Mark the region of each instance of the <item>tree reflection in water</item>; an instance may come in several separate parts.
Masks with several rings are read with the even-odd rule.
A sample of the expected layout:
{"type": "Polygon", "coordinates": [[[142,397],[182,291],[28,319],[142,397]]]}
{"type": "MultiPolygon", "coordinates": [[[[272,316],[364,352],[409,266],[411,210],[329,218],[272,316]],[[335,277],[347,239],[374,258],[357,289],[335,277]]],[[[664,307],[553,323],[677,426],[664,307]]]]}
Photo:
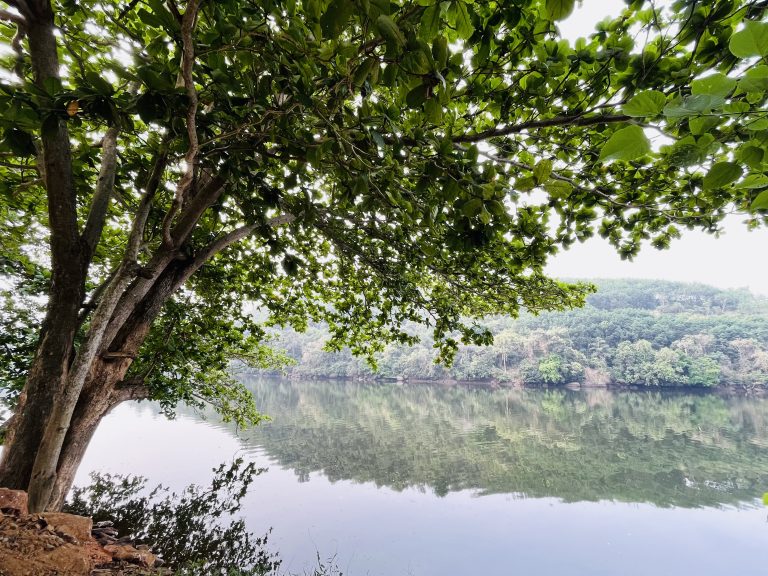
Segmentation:
{"type": "MultiPolygon", "coordinates": [[[[549,390],[492,390],[455,386],[376,384],[345,382],[254,379],[248,382],[260,409],[273,420],[250,430],[237,432],[247,450],[262,450],[280,465],[291,468],[306,481],[312,472],[323,472],[330,480],[369,482],[399,490],[417,486],[440,495],[466,489],[484,493],[514,493],[531,497],[556,497],[568,502],[608,500],[688,507],[754,504],[768,486],[768,400],[750,397],[722,397],[714,394],[549,390]]],[[[234,435],[236,428],[220,424],[234,435]]]]}
{"type": "Polygon", "coordinates": [[[208,487],[189,486],[179,494],[171,493],[162,485],[147,491],[145,479],[140,477],[92,473],[92,482],[89,486],[75,488],[65,507],[66,512],[93,517],[94,522],[111,520],[121,536],[128,535],[138,543],[150,544],[174,570],[174,575],[251,576],[275,573],[281,563],[278,557],[267,550],[267,535],[257,537],[248,531],[243,520],[234,518],[249,487],[255,477],[265,471],[239,459],[228,465],[222,465],[213,471],[213,477],[208,487]]]}

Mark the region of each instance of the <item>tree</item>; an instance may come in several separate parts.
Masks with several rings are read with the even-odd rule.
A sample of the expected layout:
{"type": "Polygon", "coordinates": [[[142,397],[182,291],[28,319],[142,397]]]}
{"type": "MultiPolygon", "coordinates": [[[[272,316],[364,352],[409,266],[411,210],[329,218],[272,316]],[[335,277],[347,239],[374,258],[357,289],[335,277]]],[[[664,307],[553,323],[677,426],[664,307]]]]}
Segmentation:
{"type": "MultiPolygon", "coordinates": [[[[1,217],[3,290],[47,302],[34,349],[24,337],[10,339],[11,353],[28,354],[27,368],[3,367],[18,393],[0,467],[0,485],[29,489],[32,510],[59,507],[93,431],[109,409],[128,398],[159,398],[170,409],[178,401],[215,403],[224,414],[250,423],[259,420],[244,390],[226,378],[227,359],[235,354],[255,362],[271,361],[260,327],[243,305],[253,301],[274,322],[304,327],[308,320],[329,322],[332,346],[370,355],[389,341],[412,342],[406,321],[430,324],[441,359],[449,361],[459,341],[487,344],[491,336],[473,317],[578,306],[590,288],[553,281],[541,273],[549,255],[598,231],[628,257],[647,239],[664,248],[682,225],[714,231],[723,215],[735,209],[751,210],[754,226],[766,219],[768,177],[762,174],[768,120],[764,116],[768,46],[763,1],[677,1],[669,9],[634,0],[617,20],[600,22],[595,33],[572,44],[558,38],[557,22],[570,14],[575,0],[529,0],[515,3],[417,0],[187,0],[81,1],[7,0],[0,12],[4,70],[0,96],[2,139],[1,217]],[[665,134],[673,144],[652,148],[645,132],[665,134]]],[[[30,328],[12,308],[5,329],[30,328]]]]}

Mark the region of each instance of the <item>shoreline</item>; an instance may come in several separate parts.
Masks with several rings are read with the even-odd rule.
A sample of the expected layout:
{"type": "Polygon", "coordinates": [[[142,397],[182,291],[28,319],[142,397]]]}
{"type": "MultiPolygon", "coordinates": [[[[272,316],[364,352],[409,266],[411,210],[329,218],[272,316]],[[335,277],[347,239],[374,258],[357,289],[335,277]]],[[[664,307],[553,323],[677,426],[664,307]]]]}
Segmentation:
{"type": "Polygon", "coordinates": [[[340,382],[354,382],[367,384],[430,385],[437,387],[456,387],[479,388],[491,390],[566,390],[573,391],[606,390],[617,392],[676,392],[690,394],[714,394],[726,396],[761,397],[768,397],[768,388],[750,388],[734,385],[720,385],[711,387],[670,385],[652,386],[637,384],[628,385],[615,383],[597,384],[588,384],[575,382],[555,385],[532,385],[511,381],[492,379],[461,380],[457,379],[436,379],[403,377],[361,376],[330,376],[295,374],[284,374],[253,372],[246,371],[242,373],[252,377],[260,377],[272,380],[288,380],[293,381],[302,380],[340,382]]]}

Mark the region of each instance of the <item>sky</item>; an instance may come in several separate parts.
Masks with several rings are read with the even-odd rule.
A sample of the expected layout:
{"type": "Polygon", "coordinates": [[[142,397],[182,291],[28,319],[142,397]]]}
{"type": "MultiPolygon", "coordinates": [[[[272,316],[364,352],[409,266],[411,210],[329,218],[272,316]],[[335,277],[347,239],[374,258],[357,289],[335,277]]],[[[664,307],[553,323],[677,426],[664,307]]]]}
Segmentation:
{"type": "MultiPolygon", "coordinates": [[[[547,268],[549,275],[565,278],[646,278],[703,283],[722,288],[748,288],[755,293],[768,295],[768,259],[764,256],[768,246],[768,228],[751,231],[747,230],[744,216],[730,216],[723,223],[723,234],[718,237],[702,232],[682,230],[682,238],[673,241],[670,249],[661,251],[647,245],[633,261],[622,261],[614,249],[604,240],[598,237],[576,245],[553,258],[547,268]]],[[[615,16],[622,10],[623,0],[584,0],[569,19],[559,25],[564,37],[573,40],[593,29],[595,24],[607,16],[615,16]]]]}

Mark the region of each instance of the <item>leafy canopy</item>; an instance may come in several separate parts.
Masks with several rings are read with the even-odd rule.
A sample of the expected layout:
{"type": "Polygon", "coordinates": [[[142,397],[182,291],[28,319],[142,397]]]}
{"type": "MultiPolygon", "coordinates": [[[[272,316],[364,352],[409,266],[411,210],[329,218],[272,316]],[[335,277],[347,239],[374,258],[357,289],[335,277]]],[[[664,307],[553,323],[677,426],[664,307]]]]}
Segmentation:
{"type": "MultiPolygon", "coordinates": [[[[162,245],[164,222],[174,217],[174,193],[192,147],[196,176],[218,177],[225,189],[197,223],[181,250],[191,258],[209,253],[210,258],[164,308],[131,371],[146,378],[155,396],[168,401],[218,398],[222,391],[217,377],[233,354],[269,361],[260,328],[245,308],[252,301],[274,322],[303,326],[309,319],[329,322],[332,349],[348,345],[357,353],[372,354],[388,341],[411,342],[405,322],[428,323],[442,358],[449,361],[459,342],[488,343],[491,334],[472,319],[487,314],[556,309],[580,304],[589,287],[555,282],[541,273],[549,255],[599,232],[629,258],[647,241],[664,248],[683,226],[715,231],[722,216],[737,209],[749,213],[752,226],[765,221],[768,204],[767,32],[762,1],[677,1],[665,6],[633,0],[615,20],[604,20],[574,43],[560,38],[557,23],[574,12],[575,0],[474,1],[470,0],[227,0],[202,3],[192,31],[183,31],[184,1],[54,1],[62,77],[33,84],[26,39],[18,33],[19,2],[7,1],[0,27],[2,43],[0,207],[2,290],[34,300],[47,289],[47,214],[39,160],[40,136],[64,121],[69,130],[80,217],[85,222],[99,171],[102,139],[108,127],[119,129],[115,192],[89,274],[89,290],[95,291],[121,261],[143,192],[159,183],[143,232],[139,264],[148,262],[162,245]],[[184,33],[191,34],[193,91],[184,83],[184,33]]],[[[7,306],[1,311],[5,334],[29,331],[28,317],[7,306]]],[[[31,351],[28,338],[3,336],[4,358],[31,351]]],[[[19,380],[21,368],[3,364],[3,378],[19,380]]]]}

